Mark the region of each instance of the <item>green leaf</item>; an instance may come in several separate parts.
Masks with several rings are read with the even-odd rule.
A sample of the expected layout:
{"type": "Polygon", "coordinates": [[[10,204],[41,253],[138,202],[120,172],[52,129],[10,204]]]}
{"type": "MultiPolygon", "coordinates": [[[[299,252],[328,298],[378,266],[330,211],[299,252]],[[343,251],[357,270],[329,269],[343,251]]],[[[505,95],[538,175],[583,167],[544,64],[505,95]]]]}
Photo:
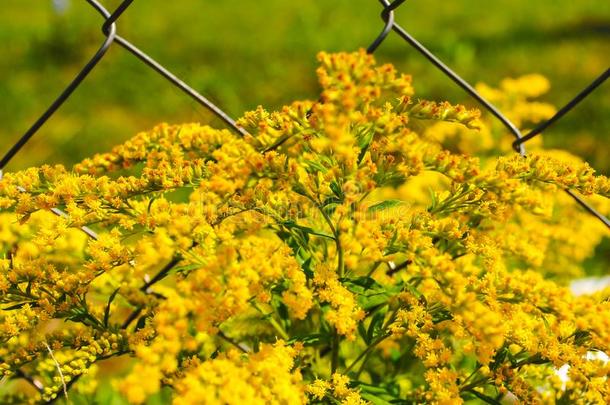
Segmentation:
{"type": "Polygon", "coordinates": [[[109,318],[110,314],[110,307],[120,289],[120,287],[119,287],[110,295],[105,309],[103,322],[104,326],[104,327],[108,327],[109,318]]]}
{"type": "Polygon", "coordinates": [[[312,257],[310,257],[304,261],[301,265],[301,267],[303,270],[305,274],[307,279],[313,279],[314,276],[314,272],[312,268],[312,257]]]}
{"type": "Polygon", "coordinates": [[[364,276],[353,279],[349,279],[345,280],[345,286],[351,292],[357,295],[358,303],[362,309],[367,310],[385,304],[389,299],[402,290],[402,283],[391,286],[384,286],[375,281],[373,278],[364,276]]]}
{"type": "Polygon", "coordinates": [[[304,163],[308,165],[315,172],[319,171],[323,173],[327,173],[328,172],[328,168],[323,165],[319,162],[318,162],[311,160],[304,160],[304,163]]]}
{"type": "Polygon", "coordinates": [[[361,388],[361,392],[365,392],[367,393],[381,395],[388,394],[388,392],[386,388],[368,384],[361,382],[356,382],[357,386],[361,388]]]}
{"type": "Polygon", "coordinates": [[[30,301],[26,302],[22,302],[5,308],[2,308],[2,310],[7,311],[19,309],[23,308],[25,305],[29,304],[32,306],[37,306],[37,303],[34,301],[30,301]]]}
{"type": "Polygon", "coordinates": [[[367,290],[372,289],[379,291],[379,290],[383,290],[383,286],[376,281],[373,277],[364,276],[356,278],[347,280],[347,282],[353,286],[353,287],[349,289],[353,292],[363,292],[367,290]],[[358,287],[363,287],[359,290],[358,287]]]}
{"type": "Polygon", "coordinates": [[[379,172],[373,176],[373,178],[379,187],[386,186],[390,186],[395,187],[405,182],[406,178],[403,174],[396,172],[379,172]]]}
{"type": "Polygon", "coordinates": [[[449,311],[445,309],[444,309],[436,311],[433,315],[433,323],[436,324],[446,320],[450,320],[453,319],[453,314],[449,311]]]}
{"type": "Polygon", "coordinates": [[[389,391],[387,387],[383,387],[375,385],[372,385],[357,381],[356,385],[360,390],[361,397],[369,401],[374,404],[379,405],[389,405],[399,399],[389,391]]]}
{"type": "MultiPolygon", "coordinates": [[[[405,286],[406,289],[417,298],[420,299],[423,297],[422,293],[413,285],[409,283],[408,282],[405,286]]],[[[424,299],[425,301],[425,296],[424,299]]],[[[427,306],[427,301],[426,304],[427,306]]]]}
{"type": "Polygon", "coordinates": [[[360,336],[367,345],[370,345],[371,341],[371,340],[368,335],[367,331],[364,326],[363,322],[359,322],[357,328],[360,336]]]}
{"type": "Polygon", "coordinates": [[[428,211],[433,212],[435,211],[438,205],[438,200],[437,200],[435,191],[431,188],[428,188],[428,190],[430,197],[431,201],[428,211]]]}
{"type": "Polygon", "coordinates": [[[88,314],[81,313],[77,313],[73,315],[72,316],[66,317],[66,321],[81,322],[88,318],[87,315],[88,314]]]}
{"type": "Polygon", "coordinates": [[[338,183],[337,181],[332,181],[329,186],[331,190],[339,200],[339,202],[343,202],[345,197],[345,195],[343,192],[342,188],[338,183]]]}
{"type": "Polygon", "coordinates": [[[516,366],[519,361],[518,356],[513,355],[509,350],[506,351],[506,356],[507,356],[511,364],[511,367],[516,367],[516,366]]]}
{"type": "Polygon", "coordinates": [[[282,222],[282,225],[289,229],[297,229],[307,234],[333,239],[334,241],[334,237],[331,235],[326,234],[322,232],[317,231],[309,227],[303,226],[298,224],[292,220],[287,220],[289,221],[282,222]]]}
{"type": "Polygon", "coordinates": [[[372,308],[377,307],[381,305],[386,303],[392,296],[392,295],[385,292],[382,292],[373,294],[360,296],[358,300],[360,307],[366,311],[372,308]]]}
{"type": "Polygon", "coordinates": [[[146,315],[142,315],[138,320],[134,331],[137,331],[144,328],[146,324],[146,315]]]}
{"type": "Polygon", "coordinates": [[[276,230],[276,235],[288,246],[292,249],[295,254],[297,254],[302,248],[299,244],[298,242],[291,232],[284,230],[280,228],[280,229],[276,230]]]}
{"type": "Polygon", "coordinates": [[[504,346],[499,350],[497,351],[490,366],[491,369],[494,370],[498,369],[503,363],[504,361],[510,353],[508,347],[504,346]]]}
{"type": "Polygon", "coordinates": [[[368,343],[372,341],[377,335],[379,331],[381,331],[385,317],[385,311],[377,311],[373,316],[370,323],[367,331],[367,335],[368,343]]]}
{"type": "Polygon", "coordinates": [[[375,212],[384,210],[398,206],[404,204],[404,201],[395,199],[389,199],[391,200],[386,200],[374,205],[370,206],[368,209],[369,212],[375,212]]]}
{"type": "Polygon", "coordinates": [[[404,283],[400,282],[394,285],[389,286],[385,286],[377,282],[374,278],[366,276],[359,277],[345,280],[346,287],[352,292],[359,294],[371,294],[380,293],[395,294],[399,292],[403,289],[403,284],[404,283]]]}
{"type": "Polygon", "coordinates": [[[361,150],[357,160],[358,164],[361,163],[374,137],[375,133],[374,127],[370,127],[360,132],[357,137],[358,139],[358,145],[361,150]]]}
{"type": "Polygon", "coordinates": [[[314,346],[322,344],[329,344],[330,340],[330,335],[321,333],[315,333],[317,334],[298,335],[291,338],[288,342],[289,344],[293,344],[297,342],[301,342],[306,346],[314,346]]]}
{"type": "Polygon", "coordinates": [[[172,271],[172,272],[176,273],[187,272],[200,268],[203,266],[201,264],[193,263],[195,264],[191,264],[180,266],[175,266],[172,271]]]}
{"type": "Polygon", "coordinates": [[[369,127],[365,128],[362,130],[357,134],[358,144],[359,148],[363,149],[368,147],[370,144],[373,138],[375,133],[374,127],[375,126],[371,125],[369,127]]]}
{"type": "Polygon", "coordinates": [[[336,209],[340,204],[340,200],[339,202],[336,198],[330,198],[326,200],[322,206],[323,211],[328,215],[331,216],[333,215],[336,209]],[[329,200],[333,200],[329,202],[328,203],[329,200]]]}
{"type": "Polygon", "coordinates": [[[372,394],[367,392],[361,392],[361,397],[375,405],[392,405],[392,403],[387,401],[372,394]]]}
{"type": "Polygon", "coordinates": [[[147,213],[150,214],[152,207],[153,203],[156,201],[157,197],[155,196],[153,196],[150,200],[148,205],[147,208],[147,213]]]}
{"type": "Polygon", "coordinates": [[[299,183],[297,183],[292,187],[292,191],[298,194],[303,196],[308,197],[305,187],[299,183]]]}
{"type": "Polygon", "coordinates": [[[280,318],[280,319],[284,320],[288,320],[290,319],[288,310],[287,306],[280,301],[278,300],[279,301],[279,305],[277,305],[277,311],[280,318]]]}
{"type": "Polygon", "coordinates": [[[575,345],[583,345],[589,341],[590,341],[591,337],[591,332],[587,330],[577,330],[573,335],[575,345]]]}
{"type": "Polygon", "coordinates": [[[496,405],[502,405],[502,403],[486,395],[474,390],[468,390],[467,392],[471,394],[485,402],[489,404],[496,405]]]}

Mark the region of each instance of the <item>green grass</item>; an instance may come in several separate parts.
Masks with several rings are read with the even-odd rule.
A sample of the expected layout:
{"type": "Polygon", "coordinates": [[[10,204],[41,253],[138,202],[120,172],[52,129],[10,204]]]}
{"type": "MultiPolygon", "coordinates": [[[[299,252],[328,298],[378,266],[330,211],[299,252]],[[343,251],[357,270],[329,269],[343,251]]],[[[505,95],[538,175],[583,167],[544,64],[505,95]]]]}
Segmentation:
{"type": "MultiPolygon", "coordinates": [[[[216,2],[188,0],[173,1],[149,0],[135,2],[118,23],[119,32],[235,117],[261,104],[273,109],[298,98],[316,98],[315,55],[319,50],[354,50],[368,45],[382,27],[377,0],[349,0],[294,2],[275,0],[216,2]]],[[[556,1],[550,0],[518,0],[431,2],[422,0],[409,0],[397,11],[397,20],[424,44],[469,81],[495,84],[504,77],[539,72],[550,78],[554,87],[545,100],[561,105],[610,65],[608,42],[610,35],[610,7],[605,0],[556,1]]],[[[10,165],[9,170],[44,163],[73,163],[94,152],[103,150],[159,122],[205,121],[221,126],[203,109],[119,47],[114,46],[81,87],[10,165]]],[[[4,0],[0,21],[0,40],[4,47],[0,61],[0,141],[4,152],[48,105],[99,46],[103,38],[100,31],[101,19],[83,0],[72,0],[67,15],[59,16],[53,12],[50,1],[30,0],[4,0]]],[[[610,130],[610,99],[606,84],[545,136],[548,146],[567,148],[591,160],[600,171],[609,173],[610,165],[606,160],[610,130]]],[[[474,104],[463,92],[393,34],[378,50],[378,60],[396,64],[400,70],[413,74],[418,96],[474,104]]],[[[110,7],[119,4],[117,0],[103,3],[110,7]]]]}

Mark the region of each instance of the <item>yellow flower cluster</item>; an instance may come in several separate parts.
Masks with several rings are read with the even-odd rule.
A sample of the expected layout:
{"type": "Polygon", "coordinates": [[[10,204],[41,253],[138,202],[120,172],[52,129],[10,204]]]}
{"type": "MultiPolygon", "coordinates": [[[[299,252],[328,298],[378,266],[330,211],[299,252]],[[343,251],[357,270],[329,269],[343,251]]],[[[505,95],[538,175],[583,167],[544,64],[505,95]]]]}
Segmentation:
{"type": "MultiPolygon", "coordinates": [[[[318,77],[322,90],[318,101],[299,101],[272,113],[260,107],[237,121],[249,134],[243,137],[198,124],[160,125],[73,167],[43,166],[5,175],[0,184],[0,370],[6,378],[30,381],[31,389],[17,383],[0,389],[0,403],[20,399],[36,403],[61,397],[64,390],[95,403],[95,378],[80,377],[99,368],[99,376],[117,373],[111,385],[132,404],[146,403],[151,397],[168,395],[175,404],[224,403],[415,403],[456,404],[473,401],[499,403],[516,399],[525,403],[610,403],[609,365],[591,355],[596,352],[610,353],[610,292],[575,297],[566,284],[584,273],[583,267],[608,231],[561,192],[562,188],[586,195],[601,212],[610,213],[610,180],[567,153],[539,149],[525,157],[503,154],[511,149],[504,130],[474,110],[448,103],[414,99],[411,78],[361,52],[319,55],[318,77]],[[568,367],[568,382],[560,382],[554,371],[568,367]],[[101,360],[114,357],[120,373],[101,360]],[[48,209],[61,209],[66,215],[54,215],[48,209]],[[81,232],[85,225],[97,233],[81,232]]],[[[532,100],[548,90],[548,81],[536,75],[503,81],[498,89],[480,87],[522,127],[548,117],[555,109],[532,100]]]]}
{"type": "Polygon", "coordinates": [[[344,375],[338,373],[334,373],[329,381],[318,379],[309,384],[306,388],[307,393],[314,399],[321,400],[331,398],[343,405],[364,405],[368,403],[367,401],[363,400],[358,391],[349,387],[350,382],[350,378],[344,375]]]}
{"type": "Polygon", "coordinates": [[[353,294],[340,282],[334,269],[322,266],[316,269],[316,272],[313,282],[318,288],[317,295],[321,303],[329,303],[332,308],[325,313],[326,320],[336,329],[339,334],[346,336],[348,340],[355,340],[356,336],[355,334],[358,323],[364,318],[365,314],[363,310],[358,307],[356,300],[353,294]]]}
{"type": "Polygon", "coordinates": [[[242,354],[233,349],[212,360],[201,362],[194,360],[190,362],[183,372],[184,376],[175,385],[176,394],[173,403],[177,405],[198,404],[215,404],[219,403],[234,404],[242,403],[251,404],[302,404],[306,403],[300,370],[293,370],[295,357],[298,351],[280,341],[274,344],[263,344],[257,353],[251,354],[242,354]]]}
{"type": "Polygon", "coordinates": [[[517,177],[524,180],[553,184],[564,188],[568,188],[576,190],[586,195],[595,194],[606,197],[610,197],[610,180],[606,177],[594,175],[594,170],[586,163],[578,165],[570,164],[566,164],[549,156],[534,154],[523,159],[517,156],[506,158],[500,158],[497,163],[496,170],[501,173],[505,173],[509,178],[513,178],[517,177]]]}
{"type": "Polygon", "coordinates": [[[550,83],[545,77],[538,74],[529,74],[514,79],[508,78],[501,81],[499,88],[493,88],[481,83],[476,86],[477,91],[488,100],[495,104],[502,106],[502,110],[512,122],[521,128],[527,123],[535,123],[551,117],[556,111],[553,105],[546,103],[531,100],[537,98],[548,92],[550,88],[550,83]]]}

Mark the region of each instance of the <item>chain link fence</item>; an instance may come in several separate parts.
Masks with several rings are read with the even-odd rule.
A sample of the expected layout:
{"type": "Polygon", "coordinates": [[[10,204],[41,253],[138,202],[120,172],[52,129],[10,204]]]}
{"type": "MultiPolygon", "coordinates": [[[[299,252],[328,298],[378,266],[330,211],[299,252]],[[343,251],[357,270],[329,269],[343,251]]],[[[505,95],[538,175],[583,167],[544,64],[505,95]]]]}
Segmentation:
{"type": "MultiPolygon", "coordinates": [[[[2,177],[2,171],[7,165],[58,110],[106,55],[109,48],[115,44],[123,48],[150,68],[166,79],[168,83],[176,87],[189,97],[216,116],[236,133],[242,136],[248,134],[244,129],[236,125],[235,121],[222,110],[136,46],[118,34],[117,22],[123,13],[127,10],[134,0],[124,0],[112,13],[96,0],[84,0],[101,15],[104,21],[101,27],[104,39],[97,51],[78,73],[72,81],[51,104],[48,108],[0,159],[0,181],[2,177]]],[[[423,55],[432,65],[443,73],[472,97],[501,122],[514,137],[513,148],[522,156],[526,155],[526,142],[540,134],[563,117],[597,88],[603,84],[610,75],[610,67],[601,73],[597,78],[562,107],[550,118],[524,134],[497,108],[479,94],[471,84],[462,78],[395,21],[395,12],[406,0],[379,0],[382,6],[381,17],[384,24],[382,31],[366,50],[372,55],[392,32],[401,38],[411,47],[423,55]]],[[[572,191],[564,190],[584,209],[597,218],[610,229],[610,220],[572,191]]],[[[149,292],[151,286],[165,277],[173,267],[177,266],[178,260],[173,260],[142,286],[140,291],[149,292]]],[[[38,391],[43,392],[45,388],[39,380],[22,370],[18,370],[13,377],[27,381],[38,391]]],[[[122,328],[126,329],[139,315],[142,309],[137,307],[123,323],[122,328]]],[[[81,228],[91,239],[97,239],[98,235],[88,227],[81,228]]],[[[52,212],[59,216],[68,216],[61,210],[53,207],[52,212]]],[[[57,7],[66,7],[63,1],[55,1],[57,7]]],[[[68,383],[68,390],[79,378],[75,378],[68,383]]],[[[54,402],[59,396],[47,403],[54,402]]]]}

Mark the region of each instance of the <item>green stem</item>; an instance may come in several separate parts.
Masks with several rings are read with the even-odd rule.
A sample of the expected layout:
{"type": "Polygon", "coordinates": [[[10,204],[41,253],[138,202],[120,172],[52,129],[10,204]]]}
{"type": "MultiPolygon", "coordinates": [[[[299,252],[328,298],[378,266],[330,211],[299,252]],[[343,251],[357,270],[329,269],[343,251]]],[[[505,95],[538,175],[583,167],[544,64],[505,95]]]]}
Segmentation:
{"type": "Polygon", "coordinates": [[[259,307],[257,303],[253,302],[252,303],[253,307],[262,314],[264,315],[264,316],[270,323],[279,335],[285,340],[289,340],[289,336],[288,334],[284,329],[275,319],[272,315],[272,313],[267,314],[259,307]]]}
{"type": "Polygon", "coordinates": [[[331,376],[335,373],[338,367],[339,353],[339,348],[340,340],[338,332],[337,333],[336,328],[333,333],[332,340],[332,346],[331,369],[331,376]]]}
{"type": "Polygon", "coordinates": [[[337,270],[338,276],[340,280],[344,277],[345,271],[344,254],[343,250],[339,241],[338,234],[337,237],[336,242],[338,253],[338,268],[337,270]]]}
{"type": "Polygon", "coordinates": [[[289,339],[289,335],[287,333],[279,323],[272,317],[270,317],[269,320],[271,324],[274,328],[280,335],[284,340],[288,340],[289,339]]]}
{"type": "Polygon", "coordinates": [[[481,393],[474,390],[468,390],[468,392],[480,399],[486,403],[494,405],[501,405],[501,402],[484,394],[481,393]]]}
{"type": "Polygon", "coordinates": [[[479,365],[471,372],[471,374],[466,377],[467,378],[463,380],[461,384],[462,386],[468,382],[477,372],[477,371],[483,366],[479,365]]]}
{"type": "MultiPolygon", "coordinates": [[[[346,368],[344,373],[347,374],[359,361],[368,356],[377,345],[390,336],[390,334],[386,334],[381,336],[370,345],[362,352],[360,354],[350,365],[346,368]]],[[[365,359],[362,364],[361,368],[358,372],[360,375],[361,370],[367,359],[365,359]]]]}
{"type": "Polygon", "coordinates": [[[382,262],[381,261],[377,261],[377,263],[376,261],[368,272],[367,271],[366,277],[371,277],[372,275],[378,268],[382,262]]]}
{"type": "Polygon", "coordinates": [[[229,343],[244,353],[248,353],[249,351],[241,344],[229,337],[220,330],[219,329],[217,336],[229,343]]]}
{"type": "MultiPolygon", "coordinates": [[[[338,256],[337,273],[340,280],[344,277],[345,269],[344,254],[340,240],[340,234],[338,230],[334,225],[331,219],[325,211],[318,201],[317,201],[306,192],[301,194],[311,201],[322,215],[329,227],[334,237],[338,256]]],[[[339,355],[340,337],[336,329],[335,329],[333,333],[331,365],[331,375],[334,374],[338,367],[339,355]]]]}
{"type": "Polygon", "coordinates": [[[333,235],[335,240],[338,258],[338,266],[337,271],[339,278],[343,278],[345,270],[344,257],[344,253],[341,245],[340,238],[340,233],[333,223],[331,219],[317,200],[312,197],[307,192],[301,193],[301,194],[311,201],[322,215],[325,221],[328,225],[333,235]]]}
{"type": "Polygon", "coordinates": [[[486,383],[490,380],[489,379],[488,377],[484,377],[469,384],[460,388],[460,392],[469,391],[478,386],[482,383],[486,383]]]}
{"type": "Polygon", "coordinates": [[[364,359],[357,373],[357,379],[363,370],[366,363],[373,349],[384,340],[392,335],[392,334],[387,331],[388,328],[395,319],[398,312],[400,308],[396,308],[382,327],[382,330],[386,331],[386,334],[382,335],[362,352],[346,370],[345,373],[349,372],[364,356],[364,359]]]}
{"type": "Polygon", "coordinates": [[[535,354],[531,356],[516,363],[512,368],[518,369],[519,368],[526,365],[531,364],[544,364],[549,362],[550,361],[544,358],[539,354],[535,354]]]}

